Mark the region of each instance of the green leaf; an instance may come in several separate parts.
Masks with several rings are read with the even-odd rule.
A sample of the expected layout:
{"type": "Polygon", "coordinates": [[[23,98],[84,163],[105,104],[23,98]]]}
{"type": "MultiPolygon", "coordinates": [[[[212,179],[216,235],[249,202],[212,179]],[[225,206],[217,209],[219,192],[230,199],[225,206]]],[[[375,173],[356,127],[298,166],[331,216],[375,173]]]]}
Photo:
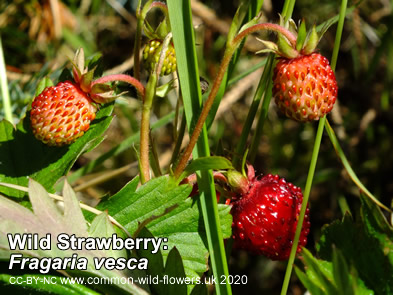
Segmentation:
{"type": "Polygon", "coordinates": [[[40,292],[54,294],[69,295],[73,294],[78,295],[97,295],[101,294],[90,289],[83,285],[66,281],[64,277],[55,276],[49,275],[45,275],[29,274],[18,276],[13,276],[6,274],[0,274],[0,286],[3,293],[14,292],[18,289],[22,289],[24,293],[28,290],[34,292],[40,292]],[[15,284],[11,284],[10,282],[14,282],[14,280],[19,283],[15,284]]]}
{"type": "Polygon", "coordinates": [[[48,77],[44,77],[39,83],[37,86],[36,92],[35,93],[35,97],[39,95],[44,89],[48,87],[53,86],[53,84],[52,80],[48,77]]]}
{"type": "Polygon", "coordinates": [[[297,275],[305,287],[309,290],[312,295],[349,295],[354,294],[371,295],[375,293],[371,290],[366,288],[363,282],[355,276],[349,273],[347,264],[341,252],[334,248],[333,249],[333,262],[315,259],[307,249],[303,249],[303,262],[305,266],[305,272],[302,272],[297,266],[295,269],[297,275]]]}
{"type": "Polygon", "coordinates": [[[336,285],[338,290],[339,290],[340,294],[347,295],[353,295],[354,293],[353,289],[352,289],[348,268],[348,266],[340,250],[336,249],[334,249],[333,254],[333,274],[336,285]]]}
{"type": "MultiPolygon", "coordinates": [[[[170,278],[176,278],[185,279],[186,277],[183,266],[182,259],[179,252],[176,248],[177,247],[173,247],[171,251],[169,252],[166,263],[165,270],[165,274],[170,278]]],[[[176,284],[169,284],[169,289],[167,294],[187,294],[187,284],[183,283],[178,283],[176,284]]]]}
{"type": "MultiPolygon", "coordinates": [[[[208,269],[208,257],[209,253],[207,247],[206,234],[204,230],[200,208],[194,199],[188,197],[191,191],[191,185],[186,185],[176,186],[167,175],[161,177],[152,179],[140,187],[133,193],[128,192],[127,186],[111,198],[99,204],[98,209],[105,210],[127,229],[130,233],[134,233],[140,223],[154,216],[160,216],[147,224],[148,230],[156,237],[167,238],[167,250],[162,250],[163,259],[166,260],[171,249],[176,247],[181,255],[187,277],[197,279],[208,269]],[[173,209],[165,215],[161,216],[169,208],[173,209]]],[[[218,207],[218,211],[222,227],[224,238],[230,237],[232,219],[229,206],[220,204],[218,207]]]]}
{"type": "MultiPolygon", "coordinates": [[[[114,234],[116,234],[116,233],[113,226],[110,222],[107,213],[102,213],[94,218],[90,226],[89,231],[89,236],[94,237],[110,237],[114,234]]],[[[111,249],[107,251],[109,256],[114,258],[127,257],[127,253],[126,249],[119,250],[115,250],[111,249]]]]}
{"type": "Polygon", "coordinates": [[[311,278],[312,277],[315,283],[318,282],[326,294],[332,295],[335,294],[339,294],[339,290],[337,288],[333,283],[333,278],[331,269],[331,265],[327,264],[323,261],[319,261],[313,257],[311,253],[306,249],[304,248],[302,253],[303,255],[305,265],[307,265],[307,272],[311,278]]]}
{"type": "Polygon", "coordinates": [[[333,257],[332,246],[333,245],[342,252],[348,263],[354,266],[359,274],[359,278],[370,288],[378,294],[393,294],[393,270],[392,257],[393,253],[392,249],[392,236],[391,231],[387,233],[383,231],[376,225],[374,215],[370,213],[368,209],[362,207],[362,217],[355,222],[349,214],[345,215],[342,221],[336,221],[323,229],[321,238],[317,246],[318,254],[324,259],[332,261],[333,257]]]}
{"type": "MultiPolygon", "coordinates": [[[[149,267],[146,271],[146,274],[152,277],[157,277],[158,281],[150,285],[150,290],[151,288],[153,294],[169,294],[167,291],[167,286],[162,280],[164,273],[164,263],[162,254],[161,250],[154,254],[152,253],[153,245],[149,244],[147,249],[142,248],[137,250],[137,255],[140,257],[145,257],[149,262],[149,267]]],[[[152,238],[154,237],[149,230],[144,227],[139,233],[138,237],[143,238],[152,238]]]]}
{"type": "MultiPolygon", "coordinates": [[[[103,134],[108,127],[112,119],[113,103],[103,106],[97,113],[96,119],[92,123],[88,131],[74,143],[68,146],[58,147],[50,147],[37,140],[32,133],[30,126],[29,113],[25,119],[14,129],[13,125],[4,120],[0,122],[0,182],[11,183],[27,187],[29,176],[39,182],[49,191],[53,192],[53,186],[60,177],[66,175],[80,155],[94,148],[104,139],[103,134]]],[[[0,187],[0,193],[14,197],[22,197],[26,194],[8,188],[0,187]]]]}
{"type": "Polygon", "coordinates": [[[312,295],[323,295],[324,293],[319,284],[319,282],[315,283],[310,277],[303,272],[297,267],[295,265],[295,272],[299,279],[306,288],[312,295]]]}
{"type": "Polygon", "coordinates": [[[192,160],[192,162],[187,166],[182,174],[179,178],[179,180],[181,180],[197,171],[210,170],[222,170],[233,169],[232,163],[227,159],[223,157],[217,156],[212,156],[210,157],[202,157],[192,160]]]}
{"type": "MultiPolygon", "coordinates": [[[[88,237],[87,227],[80,208],[76,208],[77,200],[71,188],[66,184],[63,191],[64,203],[64,215],[59,209],[42,186],[33,180],[29,181],[29,196],[33,208],[33,212],[17,203],[12,201],[7,198],[0,196],[0,249],[9,253],[20,253],[26,256],[40,258],[46,257],[50,258],[59,258],[72,257],[73,254],[77,254],[79,259],[84,258],[88,259],[87,270],[68,271],[71,275],[76,273],[77,275],[105,277],[120,280],[123,278],[127,280],[130,275],[127,271],[100,269],[94,267],[93,260],[95,257],[100,258],[111,257],[114,252],[105,250],[89,250],[85,249],[79,250],[62,250],[55,244],[60,234],[76,235],[78,237],[88,237]],[[23,234],[26,233],[37,234],[39,238],[50,236],[52,244],[49,250],[42,249],[32,250],[25,248],[19,249],[15,251],[11,251],[6,236],[8,234],[23,234]]],[[[116,287],[126,292],[134,294],[147,294],[146,292],[134,284],[117,284],[116,287]]],[[[109,228],[108,223],[102,227],[109,228]]],[[[106,219],[100,222],[107,222],[109,221],[106,219]]],[[[96,224],[101,221],[97,219],[96,224]]],[[[93,227],[92,232],[96,232],[93,227]]],[[[104,234],[108,234],[107,230],[104,234]]]]}

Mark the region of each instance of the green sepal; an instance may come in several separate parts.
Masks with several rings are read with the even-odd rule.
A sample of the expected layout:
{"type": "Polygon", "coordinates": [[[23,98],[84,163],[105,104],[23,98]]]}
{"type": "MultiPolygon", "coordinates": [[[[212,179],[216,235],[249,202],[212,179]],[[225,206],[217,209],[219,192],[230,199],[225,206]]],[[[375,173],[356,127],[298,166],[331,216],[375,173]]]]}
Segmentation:
{"type": "Polygon", "coordinates": [[[319,41],[319,37],[317,32],[316,29],[315,24],[312,29],[309,33],[307,37],[307,39],[302,50],[302,53],[308,55],[306,54],[310,54],[315,51],[315,49],[319,41]]]}
{"type": "Polygon", "coordinates": [[[113,87],[107,84],[100,83],[96,83],[98,84],[93,85],[91,89],[91,93],[94,94],[99,94],[111,91],[113,90],[113,87]]]}
{"type": "Polygon", "coordinates": [[[155,32],[156,36],[158,36],[159,39],[163,39],[167,36],[170,31],[170,25],[169,27],[167,20],[166,22],[166,18],[164,18],[164,19],[158,26],[155,32]]]}
{"type": "Polygon", "coordinates": [[[94,76],[94,72],[96,68],[95,66],[92,70],[90,70],[82,75],[81,79],[80,84],[81,89],[86,92],[90,92],[91,88],[91,84],[93,80],[94,76]]]}
{"type": "Polygon", "coordinates": [[[97,94],[92,94],[91,97],[94,101],[95,102],[99,104],[105,104],[113,101],[119,97],[128,92],[126,91],[122,92],[116,95],[114,91],[110,91],[108,92],[97,94]]]}
{"type": "Polygon", "coordinates": [[[280,34],[278,34],[278,39],[277,43],[278,47],[278,53],[282,56],[288,58],[296,58],[299,54],[299,52],[292,47],[289,42],[285,37],[280,34]]]}
{"type": "Polygon", "coordinates": [[[299,51],[302,49],[307,36],[306,25],[304,19],[303,19],[299,27],[297,39],[296,46],[296,50],[299,51]]]}
{"type": "Polygon", "coordinates": [[[149,40],[154,39],[158,38],[157,37],[154,31],[154,30],[148,22],[146,19],[143,24],[143,31],[145,35],[146,35],[149,40]]]}
{"type": "Polygon", "coordinates": [[[257,50],[256,54],[263,53],[268,53],[272,52],[274,53],[278,53],[279,49],[278,50],[278,45],[275,43],[270,41],[266,41],[262,39],[257,38],[257,40],[261,42],[266,48],[258,51],[257,50]]]}
{"type": "Polygon", "coordinates": [[[73,64],[76,68],[78,71],[80,75],[85,73],[85,57],[83,48],[79,48],[76,52],[74,57],[73,64]]]}
{"type": "Polygon", "coordinates": [[[174,80],[173,78],[172,80],[167,83],[164,84],[156,88],[156,94],[158,97],[162,97],[162,98],[166,96],[171,90],[175,89],[174,80]]]}
{"type": "Polygon", "coordinates": [[[294,20],[293,19],[289,19],[288,22],[288,30],[293,34],[296,36],[298,33],[297,25],[296,24],[294,20]]]}

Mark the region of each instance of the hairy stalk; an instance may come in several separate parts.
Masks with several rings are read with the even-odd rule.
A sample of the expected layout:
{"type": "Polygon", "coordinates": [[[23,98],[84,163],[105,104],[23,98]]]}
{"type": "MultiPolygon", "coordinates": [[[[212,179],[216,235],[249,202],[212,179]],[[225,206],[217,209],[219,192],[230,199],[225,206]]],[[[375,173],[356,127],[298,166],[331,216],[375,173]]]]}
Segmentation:
{"type": "Polygon", "coordinates": [[[145,88],[139,80],[135,78],[128,75],[122,74],[116,74],[114,75],[110,75],[99,78],[97,80],[93,81],[91,86],[94,86],[95,84],[111,82],[116,81],[121,81],[129,84],[135,87],[137,91],[141,96],[143,99],[145,95],[145,88]]]}
{"type": "MultiPolygon", "coordinates": [[[[298,244],[306,210],[308,202],[312,184],[317,161],[323,132],[326,121],[326,115],[320,119],[316,136],[311,160],[305,188],[304,193],[301,210],[298,222],[292,247],[290,255],[288,262],[283,284],[282,286],[281,295],[286,294],[288,289],[290,279],[297,250],[298,244]]],[[[341,38],[345,17],[347,5],[347,0],[342,0],[340,9],[339,20],[336,33],[336,37],[331,61],[331,67],[334,72],[335,70],[341,38]]]]}
{"type": "Polygon", "coordinates": [[[225,51],[224,56],[215,79],[210,93],[204,105],[201,113],[195,126],[188,145],[180,160],[178,165],[175,170],[174,176],[178,178],[186,166],[195,145],[202,130],[205,121],[220,87],[222,81],[232,57],[236,49],[244,38],[250,34],[262,30],[268,30],[280,33],[288,39],[290,43],[296,44],[296,37],[288,30],[278,25],[269,23],[260,24],[254,25],[240,32],[229,44],[225,51]]]}
{"type": "Polygon", "coordinates": [[[150,135],[149,137],[150,129],[150,115],[154,97],[155,95],[157,80],[157,76],[153,73],[149,78],[146,88],[146,92],[144,101],[143,101],[141,122],[140,135],[140,150],[141,182],[142,184],[150,180],[150,176],[149,149],[150,135]]]}

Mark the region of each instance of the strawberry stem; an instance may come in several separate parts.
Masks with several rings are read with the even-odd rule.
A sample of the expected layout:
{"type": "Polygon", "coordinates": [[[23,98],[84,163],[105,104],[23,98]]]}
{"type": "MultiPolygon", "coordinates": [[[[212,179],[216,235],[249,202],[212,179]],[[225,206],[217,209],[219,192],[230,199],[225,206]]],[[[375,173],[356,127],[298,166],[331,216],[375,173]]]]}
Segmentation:
{"type": "Polygon", "coordinates": [[[155,96],[157,80],[157,75],[151,74],[149,78],[146,88],[146,94],[143,102],[140,132],[140,163],[141,169],[140,173],[141,177],[141,182],[142,184],[150,180],[149,150],[150,135],[150,115],[154,97],[155,96]]]}
{"type": "Polygon", "coordinates": [[[282,35],[289,41],[291,45],[295,48],[296,44],[296,36],[291,32],[285,28],[279,25],[270,23],[263,23],[261,24],[257,24],[250,27],[242,31],[234,38],[232,42],[233,44],[237,44],[241,42],[244,38],[245,37],[254,32],[259,31],[268,30],[273,31],[282,35]]]}
{"type": "Polygon", "coordinates": [[[224,56],[215,79],[210,93],[207,99],[190,138],[190,141],[177,166],[174,173],[175,178],[179,177],[185,168],[190,157],[193,149],[197,141],[202,130],[203,126],[219,90],[222,81],[232,57],[234,53],[245,37],[254,32],[261,30],[271,30],[280,33],[288,39],[291,44],[296,45],[296,37],[288,30],[278,25],[269,23],[260,24],[254,25],[242,31],[228,44],[224,54],[224,56]]]}
{"type": "Polygon", "coordinates": [[[110,75],[99,78],[92,82],[91,86],[93,86],[96,84],[106,83],[108,82],[121,81],[130,84],[135,87],[138,92],[142,97],[144,100],[145,93],[145,89],[141,82],[135,78],[128,75],[122,74],[113,74],[115,75],[110,75]]]}

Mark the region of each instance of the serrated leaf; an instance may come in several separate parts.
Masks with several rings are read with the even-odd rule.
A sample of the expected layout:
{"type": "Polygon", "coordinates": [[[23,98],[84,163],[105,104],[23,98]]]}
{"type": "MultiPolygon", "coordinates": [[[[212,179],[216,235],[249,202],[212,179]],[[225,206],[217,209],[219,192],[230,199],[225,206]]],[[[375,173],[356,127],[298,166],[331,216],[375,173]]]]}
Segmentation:
{"type": "MultiPolygon", "coordinates": [[[[125,188],[106,202],[101,202],[97,208],[101,210],[105,210],[119,222],[132,234],[138,228],[138,224],[151,217],[160,215],[168,208],[177,204],[177,207],[163,216],[153,220],[147,226],[148,230],[156,237],[168,238],[167,245],[169,249],[161,251],[165,261],[170,250],[174,247],[177,248],[183,260],[186,275],[190,278],[199,278],[208,268],[208,257],[209,253],[207,248],[206,235],[203,229],[203,221],[200,209],[194,200],[188,197],[191,191],[191,185],[186,185],[176,186],[172,180],[167,176],[162,176],[151,180],[140,187],[133,193],[124,194],[125,188]]],[[[228,238],[231,234],[231,228],[232,218],[229,213],[230,207],[226,205],[219,204],[218,209],[224,238],[228,238]]]]}
{"type": "MultiPolygon", "coordinates": [[[[58,147],[50,147],[37,140],[31,132],[29,114],[18,124],[16,128],[6,120],[0,121],[0,182],[11,183],[27,187],[29,176],[42,184],[46,190],[53,192],[53,186],[60,177],[66,175],[80,155],[94,148],[104,139],[103,134],[112,120],[113,103],[104,106],[97,112],[96,119],[92,122],[88,131],[74,143],[68,146],[58,147]]],[[[0,193],[14,197],[24,197],[24,193],[0,186],[0,193]]]]}
{"type": "Polygon", "coordinates": [[[360,279],[365,282],[366,286],[376,292],[376,294],[393,294],[393,271],[392,258],[393,252],[391,247],[392,243],[391,237],[372,225],[374,223],[364,220],[372,217],[368,214],[355,222],[354,222],[351,216],[347,214],[342,221],[336,221],[323,229],[321,238],[317,246],[318,253],[323,259],[331,261],[333,257],[332,248],[333,244],[341,250],[348,263],[354,266],[358,272],[360,279]]]}
{"type": "MultiPolygon", "coordinates": [[[[78,233],[83,237],[88,237],[88,233],[85,229],[86,223],[85,221],[81,224],[68,219],[68,216],[62,214],[48,194],[41,185],[30,179],[29,186],[29,196],[34,212],[4,197],[0,196],[0,249],[6,251],[10,254],[15,252],[30,256],[39,258],[46,257],[57,257],[61,258],[70,257],[75,253],[80,257],[85,257],[89,262],[85,271],[77,271],[78,274],[91,275],[101,277],[106,277],[116,279],[126,278],[129,276],[125,271],[101,269],[97,271],[92,262],[94,257],[110,257],[112,253],[104,250],[60,250],[55,243],[59,234],[66,234],[71,235],[78,233]],[[11,251],[7,241],[7,234],[23,234],[25,233],[38,234],[39,238],[45,237],[50,234],[52,245],[51,250],[37,249],[19,249],[15,251],[11,251]]],[[[133,284],[120,284],[116,286],[126,292],[134,294],[148,294],[143,290],[133,284]]],[[[66,189],[64,199],[71,198],[63,205],[68,206],[77,202],[74,195],[66,189]]],[[[81,216],[81,208],[74,212],[77,216],[81,216]]]]}
{"type": "MultiPolygon", "coordinates": [[[[109,220],[108,215],[107,213],[102,213],[94,218],[90,226],[89,231],[89,236],[94,237],[110,237],[114,234],[116,234],[115,230],[113,226],[109,220]]],[[[111,249],[107,251],[109,257],[119,258],[122,257],[127,257],[127,252],[125,249],[119,250],[115,250],[111,249]]]]}

